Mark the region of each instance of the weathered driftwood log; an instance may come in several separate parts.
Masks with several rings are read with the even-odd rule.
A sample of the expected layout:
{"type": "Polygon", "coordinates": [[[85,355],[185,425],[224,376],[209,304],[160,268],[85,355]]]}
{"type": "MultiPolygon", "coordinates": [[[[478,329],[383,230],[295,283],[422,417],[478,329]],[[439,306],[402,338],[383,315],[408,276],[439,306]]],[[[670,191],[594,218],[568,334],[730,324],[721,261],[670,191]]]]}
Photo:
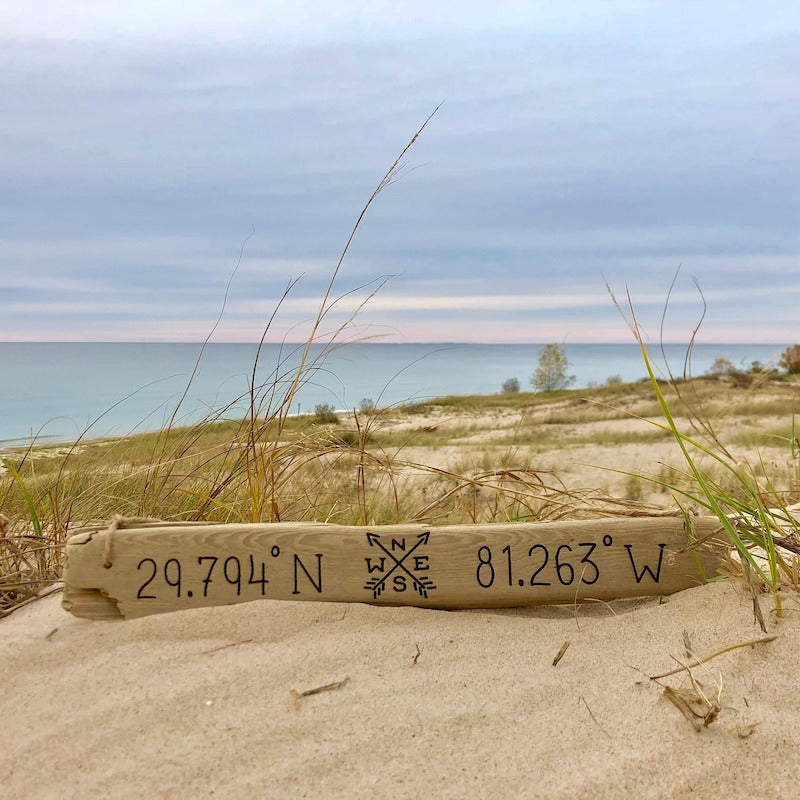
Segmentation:
{"type": "Polygon", "coordinates": [[[369,527],[351,527],[314,523],[245,524],[176,524],[115,521],[111,526],[81,532],[67,540],[63,607],[77,616],[100,619],[129,619],[157,613],[265,599],[359,602],[446,609],[568,603],[626,597],[669,594],[699,584],[716,575],[724,559],[719,526],[714,519],[658,518],[430,527],[415,524],[369,527]]]}

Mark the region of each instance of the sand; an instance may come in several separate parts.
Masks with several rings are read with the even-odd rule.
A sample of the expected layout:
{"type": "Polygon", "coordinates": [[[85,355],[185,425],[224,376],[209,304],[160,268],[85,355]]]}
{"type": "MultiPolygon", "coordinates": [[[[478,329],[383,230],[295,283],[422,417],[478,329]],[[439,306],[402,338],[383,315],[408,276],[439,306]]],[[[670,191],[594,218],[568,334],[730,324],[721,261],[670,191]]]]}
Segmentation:
{"type": "MultiPolygon", "coordinates": [[[[693,670],[709,700],[721,708],[712,723],[698,732],[648,676],[675,667],[673,657],[686,658],[684,632],[698,656],[762,636],[740,583],[729,581],[692,589],[666,598],[564,607],[451,612],[336,604],[265,601],[108,623],[77,619],[62,611],[58,594],[37,601],[0,620],[0,713],[5,725],[0,756],[0,795],[5,798],[318,797],[464,798],[469,797],[773,798],[797,796],[800,699],[796,681],[800,652],[800,601],[788,594],[784,620],[767,619],[774,641],[731,651],[693,670]],[[553,660],[566,641],[570,645],[556,667],[553,660]],[[295,694],[332,685],[316,694],[295,694]]],[[[690,687],[684,674],[661,681],[675,689],[690,687]]]]}

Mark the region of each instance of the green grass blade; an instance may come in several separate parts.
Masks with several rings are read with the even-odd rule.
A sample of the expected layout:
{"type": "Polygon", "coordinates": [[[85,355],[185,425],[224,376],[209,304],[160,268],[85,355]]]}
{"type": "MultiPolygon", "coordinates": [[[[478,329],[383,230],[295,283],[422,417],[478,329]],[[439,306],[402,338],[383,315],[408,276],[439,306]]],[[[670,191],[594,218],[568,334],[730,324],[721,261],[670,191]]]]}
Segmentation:
{"type": "Polygon", "coordinates": [[[18,485],[28,510],[32,525],[35,533],[38,538],[43,538],[43,532],[41,522],[34,503],[29,491],[20,473],[12,466],[7,464],[6,467],[18,485]]]}

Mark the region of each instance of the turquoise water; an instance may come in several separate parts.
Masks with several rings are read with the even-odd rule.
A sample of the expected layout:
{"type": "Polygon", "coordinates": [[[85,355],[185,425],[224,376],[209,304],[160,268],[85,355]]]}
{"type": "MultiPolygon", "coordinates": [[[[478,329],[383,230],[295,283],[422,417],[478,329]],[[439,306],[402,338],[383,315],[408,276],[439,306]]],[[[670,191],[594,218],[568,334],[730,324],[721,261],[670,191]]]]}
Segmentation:
{"type": "MultiPolygon", "coordinates": [[[[71,440],[88,428],[90,436],[118,435],[157,429],[168,420],[191,375],[200,348],[199,344],[135,343],[0,343],[0,372],[3,381],[0,396],[0,445],[23,444],[36,434],[43,441],[71,440]]],[[[291,413],[312,412],[315,405],[325,403],[342,410],[355,408],[367,397],[382,406],[450,394],[492,393],[499,391],[505,378],[518,377],[522,390],[529,389],[529,377],[536,368],[540,344],[408,344],[365,343],[346,346],[329,355],[301,389],[291,413]]],[[[254,344],[212,344],[207,347],[178,418],[183,423],[201,419],[211,411],[224,409],[224,417],[242,416],[248,403],[236,400],[246,394],[256,348],[254,344]]],[[[566,348],[576,388],[603,382],[612,374],[633,382],[646,374],[637,344],[567,344],[566,348]]],[[[728,358],[735,366],[748,367],[752,361],[775,362],[784,348],[777,345],[739,344],[704,344],[695,346],[692,357],[692,374],[701,375],[718,356],[728,358]]],[[[296,345],[266,345],[262,351],[257,381],[271,383],[276,375],[284,388],[300,352],[296,345]]],[[[683,373],[685,345],[667,345],[666,354],[675,374],[683,373]]]]}

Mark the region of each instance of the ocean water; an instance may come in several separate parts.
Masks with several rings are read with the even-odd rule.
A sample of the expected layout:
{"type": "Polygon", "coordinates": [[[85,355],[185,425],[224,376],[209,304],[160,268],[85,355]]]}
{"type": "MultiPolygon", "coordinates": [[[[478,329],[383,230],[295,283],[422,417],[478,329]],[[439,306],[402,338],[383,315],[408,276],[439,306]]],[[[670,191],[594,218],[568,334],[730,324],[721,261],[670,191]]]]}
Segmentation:
{"type": "MultiPolygon", "coordinates": [[[[0,343],[0,446],[23,445],[34,436],[40,441],[69,441],[85,431],[91,438],[159,429],[171,415],[189,381],[200,350],[199,344],[139,343],[0,343]]],[[[529,377],[536,368],[541,344],[413,344],[359,343],[342,347],[329,355],[315,370],[297,396],[291,413],[312,412],[316,404],[328,404],[339,410],[353,409],[368,397],[381,406],[452,394],[486,394],[500,391],[503,380],[517,376],[523,390],[529,389],[529,377]]],[[[213,411],[223,410],[223,417],[241,417],[247,408],[246,395],[256,349],[254,344],[209,344],[177,418],[180,423],[198,421],[213,411]]],[[[645,371],[638,345],[632,344],[566,344],[566,349],[576,388],[603,382],[614,374],[629,382],[644,377],[645,371]]],[[[747,367],[754,361],[776,362],[784,347],[766,344],[699,344],[692,352],[692,375],[702,375],[717,357],[726,357],[736,366],[747,367]]],[[[269,344],[261,352],[257,381],[284,388],[299,358],[300,346],[269,344]]],[[[675,375],[682,375],[686,345],[666,345],[666,355],[675,375]]],[[[316,347],[311,356],[318,356],[322,347],[316,347]]],[[[652,350],[661,359],[659,347],[652,350]]]]}

